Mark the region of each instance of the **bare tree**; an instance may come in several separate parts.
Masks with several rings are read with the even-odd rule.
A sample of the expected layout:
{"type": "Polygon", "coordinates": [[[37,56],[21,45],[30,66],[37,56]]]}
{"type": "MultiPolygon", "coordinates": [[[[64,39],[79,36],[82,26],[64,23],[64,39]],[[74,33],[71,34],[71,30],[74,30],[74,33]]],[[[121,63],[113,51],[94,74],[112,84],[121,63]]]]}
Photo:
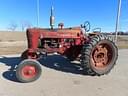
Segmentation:
{"type": "Polygon", "coordinates": [[[9,24],[9,25],[8,29],[12,31],[15,31],[18,26],[16,23],[12,22],[9,24]]]}
{"type": "Polygon", "coordinates": [[[31,23],[27,21],[23,21],[21,24],[21,28],[23,32],[24,31],[28,28],[31,28],[32,26],[32,24],[31,23]]]}

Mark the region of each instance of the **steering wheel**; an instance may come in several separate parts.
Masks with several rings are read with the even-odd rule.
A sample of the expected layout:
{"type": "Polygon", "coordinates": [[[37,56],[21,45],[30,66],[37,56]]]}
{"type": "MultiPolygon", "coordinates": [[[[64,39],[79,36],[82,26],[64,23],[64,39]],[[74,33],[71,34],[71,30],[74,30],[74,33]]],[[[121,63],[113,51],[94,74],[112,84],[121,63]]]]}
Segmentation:
{"type": "Polygon", "coordinates": [[[83,25],[81,27],[85,29],[86,32],[89,32],[90,30],[90,26],[91,28],[90,23],[89,21],[85,21],[83,25]]]}

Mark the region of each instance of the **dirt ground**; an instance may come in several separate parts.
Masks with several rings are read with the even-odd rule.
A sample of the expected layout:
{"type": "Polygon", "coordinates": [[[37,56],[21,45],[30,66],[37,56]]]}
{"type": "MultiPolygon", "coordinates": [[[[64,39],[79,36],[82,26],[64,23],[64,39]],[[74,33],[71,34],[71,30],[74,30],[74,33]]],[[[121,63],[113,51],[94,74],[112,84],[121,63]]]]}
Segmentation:
{"type": "Polygon", "coordinates": [[[128,79],[128,58],[127,60],[128,54],[128,49],[121,49],[123,50],[119,50],[119,57],[117,62],[115,66],[108,75],[100,76],[101,77],[95,76],[83,75],[81,69],[80,71],[80,66],[78,66],[77,62],[71,62],[71,63],[66,59],[58,55],[51,55],[49,56],[44,60],[40,62],[42,65],[42,74],[40,78],[34,82],[28,83],[21,83],[17,81],[15,76],[15,72],[10,69],[20,62],[20,60],[19,55],[1,55],[0,58],[0,86],[1,84],[0,91],[0,96],[128,96],[128,83],[127,85],[128,79]]]}

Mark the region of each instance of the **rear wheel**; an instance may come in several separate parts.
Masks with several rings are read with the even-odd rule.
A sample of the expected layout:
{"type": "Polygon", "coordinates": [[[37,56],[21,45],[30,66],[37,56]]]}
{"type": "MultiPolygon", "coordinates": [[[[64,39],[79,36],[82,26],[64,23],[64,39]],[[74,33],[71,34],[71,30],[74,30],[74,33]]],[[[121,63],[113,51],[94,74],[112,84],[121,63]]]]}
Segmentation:
{"type": "Polygon", "coordinates": [[[118,55],[118,51],[116,46],[111,37],[101,34],[99,35],[97,35],[92,38],[89,43],[84,45],[82,50],[81,57],[81,62],[83,66],[84,70],[85,71],[89,74],[96,75],[101,75],[109,73],[110,71],[114,66],[116,62],[118,55]]]}
{"type": "Polygon", "coordinates": [[[27,59],[23,61],[18,65],[16,72],[16,76],[19,81],[24,83],[31,82],[36,80],[40,77],[41,73],[41,67],[39,62],[31,59],[27,59]]]}

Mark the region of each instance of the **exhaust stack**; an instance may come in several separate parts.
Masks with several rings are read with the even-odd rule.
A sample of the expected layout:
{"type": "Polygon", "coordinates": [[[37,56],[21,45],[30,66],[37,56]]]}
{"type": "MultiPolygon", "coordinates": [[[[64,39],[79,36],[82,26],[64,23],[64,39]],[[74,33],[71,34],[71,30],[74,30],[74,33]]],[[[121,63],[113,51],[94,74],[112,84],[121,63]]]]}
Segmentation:
{"type": "Polygon", "coordinates": [[[54,8],[52,5],[51,10],[50,23],[51,29],[53,29],[54,23],[55,18],[53,14],[54,8]]]}

